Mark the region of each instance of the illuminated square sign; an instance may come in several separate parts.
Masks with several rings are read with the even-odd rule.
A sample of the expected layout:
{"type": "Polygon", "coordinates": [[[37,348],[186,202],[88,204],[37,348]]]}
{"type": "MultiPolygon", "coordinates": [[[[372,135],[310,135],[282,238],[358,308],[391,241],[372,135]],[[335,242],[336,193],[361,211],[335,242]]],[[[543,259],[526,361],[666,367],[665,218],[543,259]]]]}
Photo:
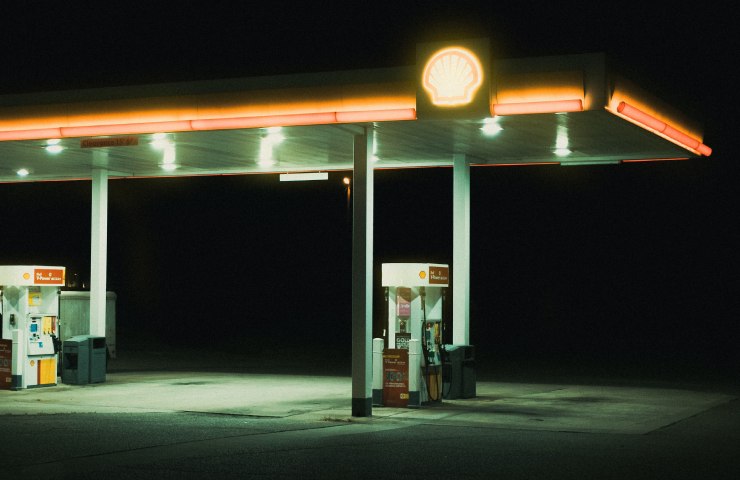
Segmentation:
{"type": "Polygon", "coordinates": [[[482,119],[490,116],[490,48],[488,39],[479,39],[456,42],[421,44],[417,46],[417,94],[416,98],[418,119],[482,119]]]}

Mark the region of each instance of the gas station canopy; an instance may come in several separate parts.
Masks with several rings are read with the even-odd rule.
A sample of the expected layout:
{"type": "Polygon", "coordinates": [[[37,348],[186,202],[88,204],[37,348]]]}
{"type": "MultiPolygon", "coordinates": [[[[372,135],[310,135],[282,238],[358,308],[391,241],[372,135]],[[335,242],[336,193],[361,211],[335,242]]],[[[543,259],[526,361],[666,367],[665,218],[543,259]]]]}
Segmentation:
{"type": "MultiPolygon", "coordinates": [[[[411,67],[58,92],[0,97],[0,182],[92,180],[90,307],[90,334],[104,337],[106,316],[107,212],[108,180],[114,178],[275,173],[322,173],[334,170],[353,170],[352,328],[352,415],[371,416],[373,396],[372,325],[373,244],[373,171],[378,168],[453,167],[452,269],[429,274],[430,284],[437,274],[452,286],[452,344],[469,347],[470,239],[470,167],[476,165],[509,165],[542,164],[581,165],[677,159],[711,155],[711,149],[702,143],[702,132],[693,122],[611,70],[604,54],[593,54],[491,61],[488,39],[473,39],[452,43],[418,44],[416,65],[411,67]]],[[[432,333],[431,318],[424,322],[432,333]]]]}
{"type": "Polygon", "coordinates": [[[94,169],[105,169],[109,178],[209,175],[256,173],[321,172],[353,169],[353,135],[366,132],[372,141],[373,168],[404,168],[453,165],[453,155],[465,155],[471,165],[498,165],[543,164],[580,165],[634,161],[683,159],[711,155],[711,149],[702,143],[701,127],[611,70],[604,54],[591,54],[504,60],[489,59],[487,42],[480,39],[452,44],[420,44],[417,49],[417,65],[409,67],[319,73],[0,96],[0,182],[90,179],[94,169]]]}

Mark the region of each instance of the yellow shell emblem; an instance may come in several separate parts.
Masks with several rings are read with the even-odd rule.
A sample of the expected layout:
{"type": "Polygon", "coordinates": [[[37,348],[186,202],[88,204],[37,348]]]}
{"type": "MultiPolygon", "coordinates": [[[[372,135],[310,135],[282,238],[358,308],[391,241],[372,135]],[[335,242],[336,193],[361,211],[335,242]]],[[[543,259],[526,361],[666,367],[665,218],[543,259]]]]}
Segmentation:
{"type": "Polygon", "coordinates": [[[425,90],[429,93],[432,103],[439,106],[451,106],[464,105],[470,103],[483,81],[483,75],[481,63],[471,51],[461,47],[448,47],[437,52],[430,58],[425,67],[422,77],[422,84],[425,90]]]}

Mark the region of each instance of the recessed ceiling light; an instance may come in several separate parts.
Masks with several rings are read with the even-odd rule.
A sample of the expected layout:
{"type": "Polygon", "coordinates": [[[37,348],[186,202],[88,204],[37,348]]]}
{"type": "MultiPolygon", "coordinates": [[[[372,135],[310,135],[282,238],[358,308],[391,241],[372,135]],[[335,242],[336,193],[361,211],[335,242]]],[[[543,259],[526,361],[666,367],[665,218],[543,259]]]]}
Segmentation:
{"type": "Polygon", "coordinates": [[[497,118],[488,118],[484,120],[484,124],[480,129],[484,135],[489,136],[493,136],[497,134],[504,129],[499,125],[497,118]]]}
{"type": "Polygon", "coordinates": [[[160,150],[165,149],[174,144],[169,137],[167,133],[156,133],[152,135],[152,140],[149,144],[154,148],[160,150]]]}
{"type": "Polygon", "coordinates": [[[64,147],[58,144],[52,144],[45,147],[46,151],[52,154],[57,154],[64,150],[64,147]]]}

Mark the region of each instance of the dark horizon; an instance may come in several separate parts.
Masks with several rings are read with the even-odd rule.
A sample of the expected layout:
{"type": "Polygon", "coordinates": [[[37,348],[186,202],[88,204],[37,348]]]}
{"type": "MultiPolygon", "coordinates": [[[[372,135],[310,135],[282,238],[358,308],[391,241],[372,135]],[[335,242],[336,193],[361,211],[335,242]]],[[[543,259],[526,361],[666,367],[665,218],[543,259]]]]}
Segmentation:
{"type": "MultiPolygon", "coordinates": [[[[676,376],[675,368],[689,367],[731,377],[738,362],[734,321],[729,313],[737,307],[733,295],[732,217],[715,206],[733,192],[716,189],[711,182],[711,168],[700,160],[621,166],[473,168],[471,176],[471,337],[481,364],[560,363],[571,368],[666,369],[666,376],[676,376]]],[[[351,325],[351,226],[342,179],[348,172],[336,172],[327,182],[279,183],[277,175],[115,180],[110,182],[108,288],[117,294],[118,348],[205,348],[234,352],[246,349],[287,351],[297,348],[329,350],[349,360],[351,325]]],[[[451,264],[451,168],[376,172],[374,335],[382,329],[383,305],[379,274],[382,262],[428,261],[451,264]]],[[[25,205],[23,214],[42,219],[49,208],[42,202],[25,204],[25,198],[45,198],[63,215],[25,230],[31,240],[15,245],[9,263],[60,264],[84,277],[89,265],[89,182],[3,185],[4,202],[25,205]]]]}

